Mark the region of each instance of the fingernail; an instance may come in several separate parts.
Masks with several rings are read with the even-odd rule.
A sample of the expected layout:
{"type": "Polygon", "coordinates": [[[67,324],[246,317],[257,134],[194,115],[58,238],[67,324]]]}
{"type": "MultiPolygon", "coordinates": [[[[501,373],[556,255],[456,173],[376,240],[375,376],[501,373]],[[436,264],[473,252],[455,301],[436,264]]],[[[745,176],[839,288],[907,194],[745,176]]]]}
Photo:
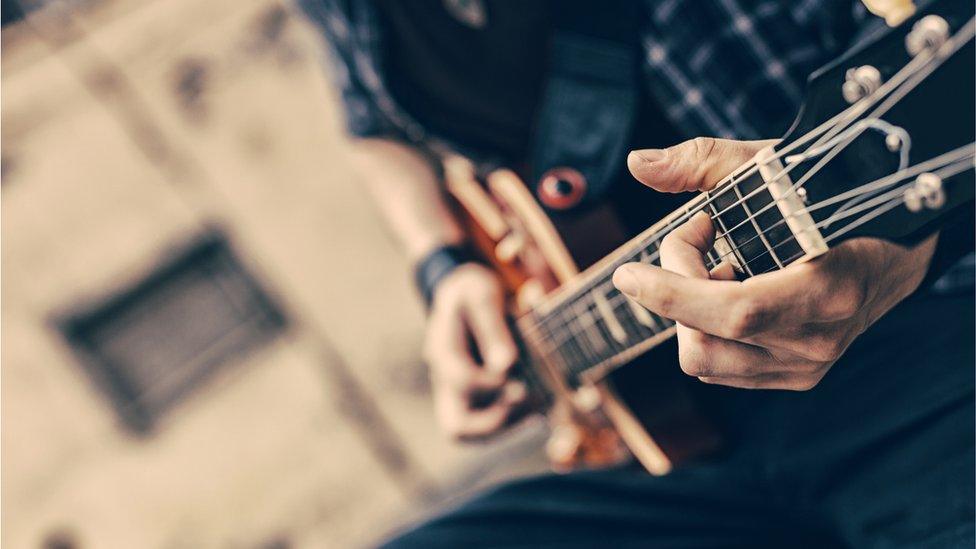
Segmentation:
{"type": "Polygon", "coordinates": [[[630,157],[639,161],[649,163],[655,162],[663,159],[666,155],[666,151],[662,149],[644,149],[640,150],[635,150],[630,152],[629,157],[630,157]]]}
{"type": "Polygon", "coordinates": [[[638,282],[631,269],[628,265],[623,265],[614,272],[612,279],[613,284],[618,290],[631,297],[637,297],[639,290],[638,282]]]}
{"type": "Polygon", "coordinates": [[[504,390],[506,399],[510,402],[517,402],[523,400],[527,394],[527,389],[523,383],[515,381],[506,385],[504,390]]]}

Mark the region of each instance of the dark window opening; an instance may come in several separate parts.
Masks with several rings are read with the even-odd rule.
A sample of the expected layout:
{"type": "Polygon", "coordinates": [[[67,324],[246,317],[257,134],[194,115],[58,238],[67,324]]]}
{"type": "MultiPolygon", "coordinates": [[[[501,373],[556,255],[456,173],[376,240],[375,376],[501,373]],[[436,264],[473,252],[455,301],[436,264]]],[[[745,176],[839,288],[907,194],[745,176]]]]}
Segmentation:
{"type": "Polygon", "coordinates": [[[215,231],[201,238],[157,267],[148,277],[108,299],[70,315],[59,323],[72,348],[79,354],[86,369],[111,400],[124,424],[137,433],[148,433],[161,415],[198,386],[220,367],[239,359],[269,342],[284,329],[286,322],[279,308],[236,258],[224,237],[215,231]]]}

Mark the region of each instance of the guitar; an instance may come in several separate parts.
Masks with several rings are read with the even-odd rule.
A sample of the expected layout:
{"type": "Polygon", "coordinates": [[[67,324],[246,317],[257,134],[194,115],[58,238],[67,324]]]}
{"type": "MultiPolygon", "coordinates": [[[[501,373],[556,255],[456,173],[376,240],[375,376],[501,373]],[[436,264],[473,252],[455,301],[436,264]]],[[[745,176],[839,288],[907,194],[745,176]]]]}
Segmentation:
{"type": "Polygon", "coordinates": [[[610,279],[616,267],[633,260],[657,265],[661,239],[699,211],[708,212],[716,229],[715,245],[706,257],[709,268],[728,260],[741,277],[750,277],[814,259],[848,238],[875,237],[909,245],[938,229],[945,220],[972,203],[974,196],[974,37],[976,26],[970,2],[946,2],[903,19],[810,77],[804,104],[792,127],[777,145],[766,148],[721,181],[580,273],[556,229],[515,172],[502,168],[479,178],[469,160],[451,155],[443,159],[446,185],[467,222],[473,244],[500,275],[509,291],[513,330],[522,348],[522,371],[536,401],[546,407],[554,426],[549,455],[558,467],[612,463],[626,458],[623,443],[651,474],[665,474],[678,464],[719,449],[722,439],[683,389],[674,354],[674,323],[642,308],[616,290],[610,279]]]}

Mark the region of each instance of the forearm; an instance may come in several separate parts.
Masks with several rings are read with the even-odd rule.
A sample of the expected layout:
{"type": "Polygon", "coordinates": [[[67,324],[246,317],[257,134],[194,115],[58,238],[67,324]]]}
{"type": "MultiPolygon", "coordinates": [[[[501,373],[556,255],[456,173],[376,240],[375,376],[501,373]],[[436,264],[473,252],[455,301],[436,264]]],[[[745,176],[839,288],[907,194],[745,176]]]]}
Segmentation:
{"type": "Polygon", "coordinates": [[[463,232],[447,204],[438,181],[438,175],[428,158],[415,148],[407,144],[385,139],[360,139],[352,143],[352,155],[353,163],[390,227],[401,243],[411,262],[415,263],[439,246],[460,243],[464,238],[463,232]]]}

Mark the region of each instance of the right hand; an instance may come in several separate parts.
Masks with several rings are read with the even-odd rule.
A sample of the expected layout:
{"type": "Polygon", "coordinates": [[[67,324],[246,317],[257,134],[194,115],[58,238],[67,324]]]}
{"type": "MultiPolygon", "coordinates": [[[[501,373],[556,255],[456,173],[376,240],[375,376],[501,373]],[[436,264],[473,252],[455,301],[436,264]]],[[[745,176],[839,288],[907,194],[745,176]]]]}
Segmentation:
{"type": "Polygon", "coordinates": [[[424,356],[430,367],[436,416],[443,430],[454,439],[467,441],[483,439],[514,423],[525,412],[527,392],[524,383],[508,378],[518,358],[518,352],[505,318],[503,289],[497,276],[486,267],[472,263],[459,266],[436,285],[425,338],[424,356]],[[477,354],[472,349],[473,341],[477,354]]]}

